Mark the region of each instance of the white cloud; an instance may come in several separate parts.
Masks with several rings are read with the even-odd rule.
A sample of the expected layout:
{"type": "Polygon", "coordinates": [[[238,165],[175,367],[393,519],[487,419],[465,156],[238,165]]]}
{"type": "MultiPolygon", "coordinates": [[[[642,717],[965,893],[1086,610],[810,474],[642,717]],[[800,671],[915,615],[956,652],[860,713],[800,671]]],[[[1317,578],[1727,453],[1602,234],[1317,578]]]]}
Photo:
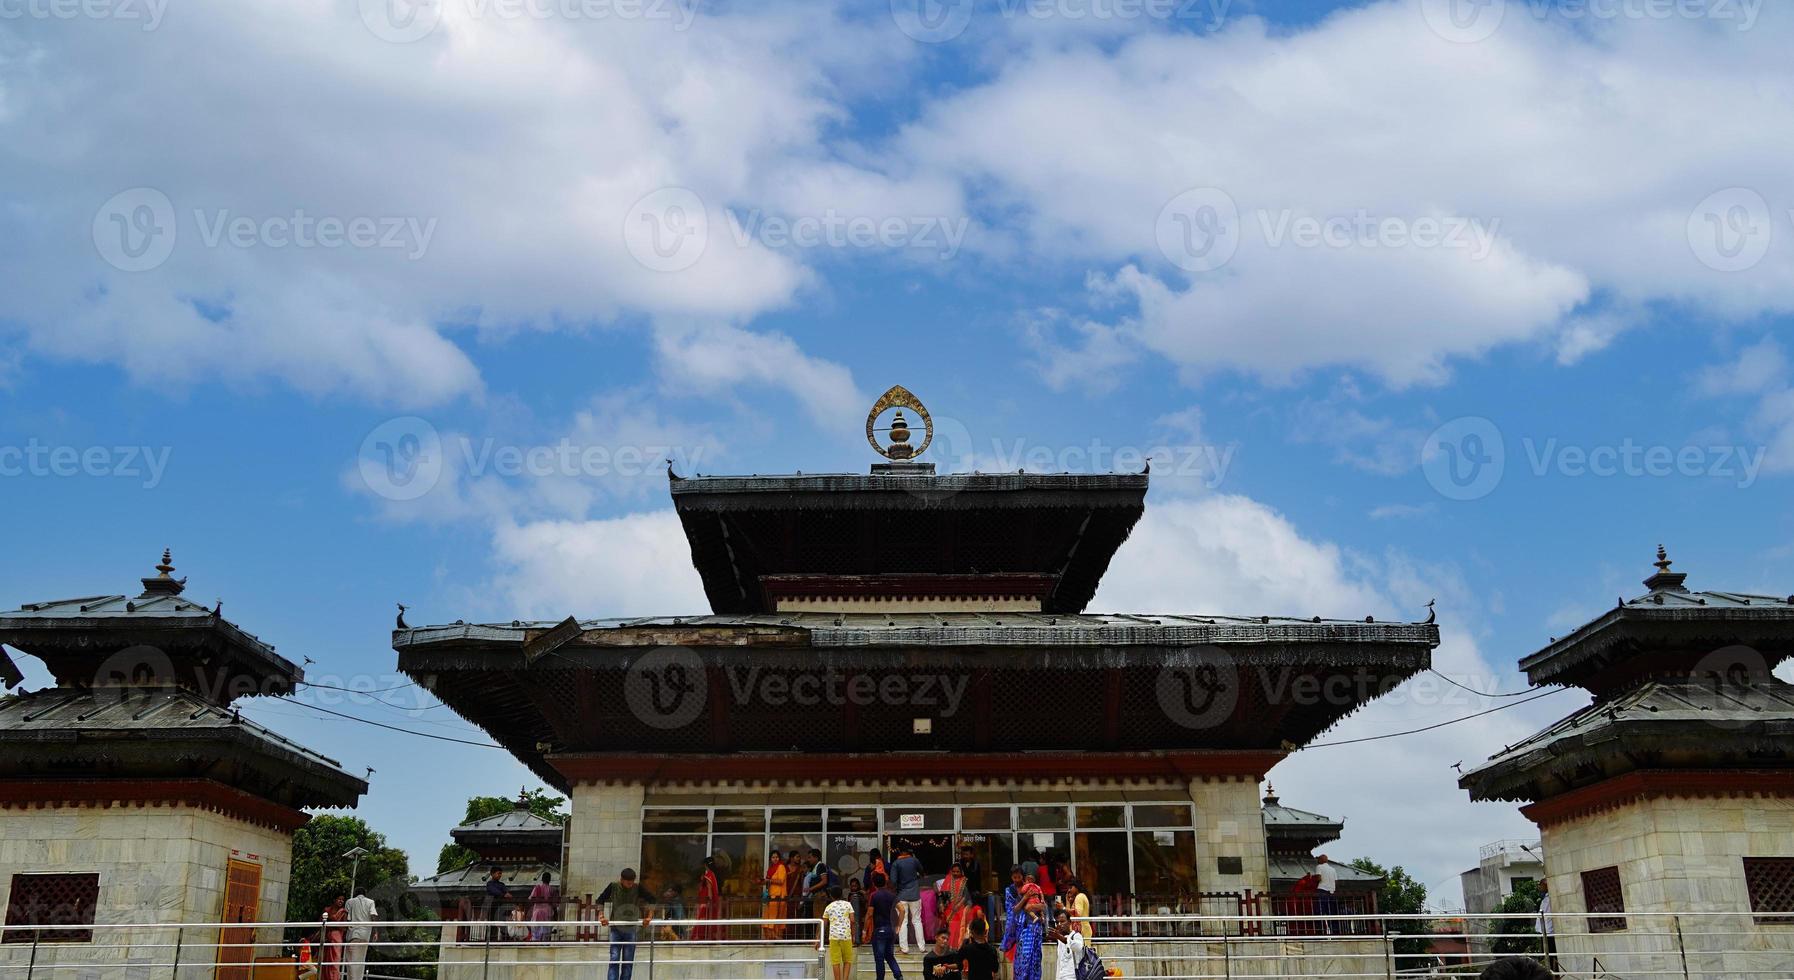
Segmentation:
{"type": "Polygon", "coordinates": [[[701,582],[691,561],[689,546],[676,514],[669,508],[600,520],[549,520],[521,524],[501,523],[496,529],[493,542],[495,558],[505,566],[495,584],[517,616],[559,619],[569,616],[687,615],[709,609],[701,582]]]}
{"type": "Polygon", "coordinates": [[[726,209],[768,205],[802,213],[889,200],[922,213],[957,211],[955,182],[887,176],[846,144],[859,163],[843,162],[824,138],[868,76],[897,77],[915,48],[892,29],[844,21],[830,5],[806,4],[748,13],[704,10],[686,31],[670,20],[613,18],[600,25],[491,14],[498,6],[450,3],[436,32],[412,44],[387,44],[367,30],[354,3],[314,0],[267,7],[199,0],[146,34],[135,25],[6,20],[0,30],[0,237],[14,247],[0,274],[0,318],[38,355],[118,364],[144,383],[281,381],[301,390],[424,407],[482,391],[479,372],[442,325],[463,324],[486,332],[582,325],[630,314],[743,318],[788,304],[810,279],[803,258],[722,234],[726,209]],[[671,272],[643,265],[625,244],[626,221],[643,195],[674,185],[695,191],[712,233],[692,266],[671,272]],[[139,234],[132,206],[117,227],[101,209],[115,194],[135,187],[165,194],[172,212],[141,211],[151,227],[174,230],[170,257],[149,271],[124,272],[102,259],[111,237],[139,234]],[[296,245],[298,222],[366,217],[431,229],[404,249],[296,245]],[[217,221],[251,219],[247,247],[211,238],[217,221]]]}
{"type": "Polygon", "coordinates": [[[1341,12],[1310,28],[1278,33],[1247,17],[1216,33],[1139,33],[1105,46],[1069,38],[1021,49],[993,77],[935,105],[906,135],[904,150],[924,166],[957,171],[978,192],[973,207],[1012,217],[1030,259],[1114,269],[1098,300],[1118,289],[1135,297],[1139,313],[1112,324],[1123,336],[1195,373],[1234,368],[1277,382],[1320,365],[1357,365],[1398,386],[1442,381],[1452,361],[1516,342],[1548,343],[1566,363],[1602,347],[1633,317],[1581,312],[1596,291],[1613,310],[1637,310],[1650,301],[1692,302],[1724,317],[1794,309],[1794,251],[1777,247],[1751,271],[1727,275],[1702,264],[1688,232],[1696,208],[1717,190],[1741,185],[1763,193],[1778,233],[1790,201],[1783,162],[1794,152],[1794,127],[1781,92],[1791,81],[1785,52],[1794,20],[1766,15],[1747,33],[1688,19],[1568,23],[1513,15],[1495,37],[1476,45],[1448,43],[1429,30],[1417,0],[1391,0],[1341,12]],[[1161,255],[1162,208],[1194,187],[1225,191],[1241,215],[1233,260],[1213,271],[1185,274],[1161,255]],[[1344,247],[1297,246],[1289,222],[1361,216],[1417,233],[1426,219],[1468,222],[1465,247],[1368,244],[1354,234],[1344,247]]]}
{"type": "Polygon", "coordinates": [[[1696,375],[1694,385],[1697,393],[1717,397],[1744,397],[1757,399],[1745,428],[1763,442],[1763,469],[1773,473],[1794,472],[1794,390],[1785,353],[1773,337],[1766,337],[1757,343],[1743,349],[1733,361],[1707,367],[1696,375]]]}
{"type": "Polygon", "coordinates": [[[656,352],[666,393],[705,393],[742,384],[754,384],[786,391],[798,400],[814,420],[831,427],[861,411],[872,400],[861,393],[848,369],[836,363],[806,355],[790,337],[775,333],[756,333],[722,323],[662,324],[656,328],[656,352]]]}

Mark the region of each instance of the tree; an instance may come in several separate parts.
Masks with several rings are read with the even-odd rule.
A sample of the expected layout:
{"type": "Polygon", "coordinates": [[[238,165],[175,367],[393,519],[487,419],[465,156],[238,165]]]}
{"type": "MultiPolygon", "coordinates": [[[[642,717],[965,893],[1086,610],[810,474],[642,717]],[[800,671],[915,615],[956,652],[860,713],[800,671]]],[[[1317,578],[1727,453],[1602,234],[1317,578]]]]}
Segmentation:
{"type": "MultiPolygon", "coordinates": [[[[1367,858],[1359,858],[1350,862],[1351,867],[1384,878],[1385,882],[1378,894],[1378,911],[1392,915],[1413,916],[1424,914],[1427,890],[1424,884],[1415,880],[1400,865],[1387,869],[1367,858]]],[[[1430,933],[1424,921],[1413,919],[1390,920],[1386,925],[1390,934],[1417,937],[1395,939],[1394,945],[1398,966],[1413,965],[1430,950],[1431,942],[1430,933]]]]}
{"type": "MultiPolygon", "coordinates": [[[[468,800],[463,824],[509,812],[516,807],[517,799],[492,796],[476,796],[468,800]]],[[[545,788],[524,791],[521,797],[527,804],[529,810],[537,816],[559,823],[564,822],[566,816],[560,811],[565,802],[563,798],[551,796],[545,788]]],[[[477,854],[453,842],[444,845],[439,853],[436,873],[439,874],[463,867],[477,860],[477,854]]]]}
{"type": "Polygon", "coordinates": [[[1541,898],[1536,881],[1517,881],[1512,893],[1497,906],[1495,913],[1509,917],[1496,920],[1489,931],[1501,937],[1493,941],[1491,950],[1500,955],[1537,954],[1543,949],[1538,937],[1538,909],[1541,898]]]}
{"type": "Polygon", "coordinates": [[[351,871],[356,870],[355,880],[360,887],[372,893],[377,886],[396,881],[401,889],[410,882],[408,858],[404,851],[388,846],[384,836],[374,831],[359,817],[320,815],[313,818],[294,833],[292,874],[289,887],[287,917],[289,921],[314,921],[319,919],[325,907],[338,895],[350,895],[351,871]],[[369,853],[360,859],[358,871],[353,860],[341,856],[357,847],[365,848],[369,853]]]}

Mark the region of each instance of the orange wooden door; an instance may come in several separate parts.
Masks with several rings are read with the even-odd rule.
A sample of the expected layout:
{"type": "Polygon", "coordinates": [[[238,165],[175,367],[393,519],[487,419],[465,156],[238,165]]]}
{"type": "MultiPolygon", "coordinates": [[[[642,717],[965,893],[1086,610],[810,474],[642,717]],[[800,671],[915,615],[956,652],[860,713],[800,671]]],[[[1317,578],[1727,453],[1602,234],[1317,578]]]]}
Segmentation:
{"type": "MultiPolygon", "coordinates": [[[[257,922],[262,879],[262,866],[233,859],[228,864],[222,919],[223,924],[257,922]]],[[[255,932],[249,928],[222,928],[220,932],[216,974],[217,980],[250,980],[251,966],[255,949],[249,945],[226,945],[253,943],[255,932]]]]}

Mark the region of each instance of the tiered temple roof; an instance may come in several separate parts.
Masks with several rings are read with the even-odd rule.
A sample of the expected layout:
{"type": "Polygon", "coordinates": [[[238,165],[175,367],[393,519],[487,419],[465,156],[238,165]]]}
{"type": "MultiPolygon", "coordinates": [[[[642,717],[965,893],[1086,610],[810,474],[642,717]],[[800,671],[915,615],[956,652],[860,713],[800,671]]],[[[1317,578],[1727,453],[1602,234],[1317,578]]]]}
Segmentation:
{"type": "Polygon", "coordinates": [[[40,658],[57,681],[54,687],[0,697],[0,801],[30,800],[107,803],[137,795],[203,800],[267,823],[290,826],[303,821],[300,806],[352,806],[367,789],[366,782],[343,771],[339,764],[242,717],[233,704],[242,696],[291,693],[304,674],[267,644],[222,617],[221,607],[205,608],[181,597],[185,579],[176,580],[166,552],[155,576],[145,578],[138,596],[108,595],[33,603],[0,614],[0,642],[40,658]]]}

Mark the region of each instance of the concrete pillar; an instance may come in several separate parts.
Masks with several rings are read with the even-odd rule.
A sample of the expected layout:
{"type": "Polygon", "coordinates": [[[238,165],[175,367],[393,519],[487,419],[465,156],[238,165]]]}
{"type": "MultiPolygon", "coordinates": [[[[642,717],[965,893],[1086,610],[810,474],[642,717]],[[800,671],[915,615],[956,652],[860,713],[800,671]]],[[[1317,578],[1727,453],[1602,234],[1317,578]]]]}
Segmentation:
{"type": "Polygon", "coordinates": [[[1197,885],[1201,892],[1269,892],[1269,870],[1258,783],[1254,780],[1241,777],[1205,777],[1190,782],[1190,797],[1195,806],[1197,874],[1197,885]],[[1222,870],[1222,858],[1239,858],[1239,874],[1227,873],[1222,870]]]}
{"type": "Polygon", "coordinates": [[[626,867],[639,869],[644,791],[641,785],[582,783],[574,787],[571,794],[572,827],[568,837],[568,867],[564,868],[566,896],[598,894],[626,867]]]}

